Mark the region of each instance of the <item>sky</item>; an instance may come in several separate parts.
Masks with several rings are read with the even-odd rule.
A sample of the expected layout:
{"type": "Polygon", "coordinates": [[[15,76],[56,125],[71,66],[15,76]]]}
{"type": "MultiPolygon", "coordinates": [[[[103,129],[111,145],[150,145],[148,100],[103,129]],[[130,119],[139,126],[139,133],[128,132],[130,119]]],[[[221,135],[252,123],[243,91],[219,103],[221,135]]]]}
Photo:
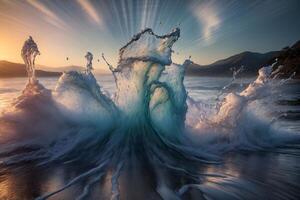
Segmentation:
{"type": "Polygon", "coordinates": [[[190,56],[194,62],[201,64],[208,64],[220,59],[245,51],[264,52],[283,49],[281,48],[291,45],[300,39],[300,0],[227,0],[211,1],[203,0],[65,0],[0,0],[0,60],[5,60],[22,63],[20,53],[23,43],[31,35],[38,45],[41,55],[37,57],[36,64],[54,67],[73,65],[85,65],[84,56],[88,50],[94,54],[94,68],[108,69],[100,57],[103,52],[108,61],[115,65],[118,61],[118,50],[129,41],[133,35],[146,28],[152,28],[155,33],[161,35],[168,33],[175,27],[181,28],[181,37],[174,47],[173,62],[181,63],[190,56]]]}

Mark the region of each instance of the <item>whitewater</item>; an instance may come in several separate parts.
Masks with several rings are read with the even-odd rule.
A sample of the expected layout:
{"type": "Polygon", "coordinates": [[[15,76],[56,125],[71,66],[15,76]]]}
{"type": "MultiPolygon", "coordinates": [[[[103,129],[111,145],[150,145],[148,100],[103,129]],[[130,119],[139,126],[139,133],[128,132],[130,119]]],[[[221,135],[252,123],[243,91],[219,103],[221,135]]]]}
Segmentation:
{"type": "Polygon", "coordinates": [[[7,108],[2,113],[0,119],[0,163],[2,170],[21,168],[29,165],[38,168],[46,168],[53,165],[77,165],[82,162],[86,167],[59,187],[39,195],[36,199],[50,199],[77,185],[82,185],[78,193],[74,194],[73,199],[92,199],[94,186],[109,177],[110,182],[108,199],[122,199],[122,194],[127,195],[122,177],[136,177],[140,180],[152,178],[149,184],[160,199],[186,199],[185,195],[191,190],[197,190],[197,199],[246,199],[245,195],[250,198],[265,199],[258,191],[257,195],[254,183],[242,181],[227,174],[200,169],[204,166],[217,166],[223,163],[223,155],[234,152],[275,152],[285,146],[296,146],[300,144],[300,133],[275,128],[271,125],[278,119],[270,121],[257,117],[251,107],[258,100],[274,95],[274,90],[288,80],[279,81],[272,78],[272,65],[260,68],[257,78],[240,92],[228,92],[228,88],[235,84],[236,77],[243,69],[233,70],[233,79],[229,84],[224,86],[213,105],[192,99],[184,85],[185,69],[191,62],[188,58],[183,64],[172,63],[172,47],[180,37],[180,30],[176,28],[166,35],[158,36],[150,29],[145,29],[133,37],[119,52],[119,60],[117,66],[113,66],[102,56],[114,78],[116,89],[115,94],[109,94],[101,88],[93,74],[93,54],[88,51],[85,57],[87,61],[86,70],[82,72],[74,71],[64,72],[57,82],[54,90],[46,89],[35,76],[35,59],[40,52],[32,37],[25,41],[21,54],[27,68],[29,80],[21,95],[7,108]],[[228,185],[230,190],[224,188],[218,184],[228,185]],[[242,190],[243,194],[235,191],[242,190]]]}

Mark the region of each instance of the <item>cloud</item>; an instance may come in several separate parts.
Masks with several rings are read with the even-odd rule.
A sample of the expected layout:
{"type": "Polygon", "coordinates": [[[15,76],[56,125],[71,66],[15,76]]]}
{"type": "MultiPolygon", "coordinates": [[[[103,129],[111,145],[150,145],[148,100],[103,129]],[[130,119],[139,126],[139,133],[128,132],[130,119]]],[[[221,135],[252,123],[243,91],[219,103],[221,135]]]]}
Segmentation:
{"type": "Polygon", "coordinates": [[[97,24],[102,26],[103,24],[103,22],[101,18],[89,0],[77,0],[77,1],[81,7],[86,13],[90,18],[93,21],[97,23],[97,24]]]}
{"type": "Polygon", "coordinates": [[[45,15],[45,19],[51,24],[57,27],[65,30],[66,28],[66,26],[64,22],[53,12],[42,3],[36,0],[27,0],[28,3],[39,11],[45,15]]]}
{"type": "Polygon", "coordinates": [[[193,12],[195,16],[198,20],[201,25],[202,29],[202,38],[207,42],[211,42],[213,39],[213,35],[215,31],[219,28],[221,23],[221,19],[218,16],[218,14],[216,8],[211,4],[200,4],[193,9],[193,12]]]}

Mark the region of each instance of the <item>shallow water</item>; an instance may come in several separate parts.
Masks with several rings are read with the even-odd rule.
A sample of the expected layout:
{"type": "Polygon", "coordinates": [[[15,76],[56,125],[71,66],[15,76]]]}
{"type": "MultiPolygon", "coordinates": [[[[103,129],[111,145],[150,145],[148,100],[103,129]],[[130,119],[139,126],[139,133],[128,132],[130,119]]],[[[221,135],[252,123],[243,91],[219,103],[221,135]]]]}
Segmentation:
{"type": "MultiPolygon", "coordinates": [[[[199,166],[199,172],[217,175],[222,175],[222,177],[212,177],[204,178],[200,191],[192,187],[188,189],[186,193],[182,195],[182,199],[268,199],[300,199],[300,163],[299,145],[294,150],[290,149],[292,154],[267,152],[233,152],[228,154],[223,157],[223,163],[216,165],[205,165],[199,166]]],[[[24,168],[3,171],[0,175],[0,199],[21,200],[33,199],[46,193],[54,191],[65,185],[70,180],[88,168],[80,163],[70,163],[72,164],[58,165],[53,164],[47,167],[37,168],[30,165],[24,168]]],[[[121,199],[161,199],[155,188],[155,177],[147,166],[136,166],[125,170],[119,179],[121,199]]],[[[91,187],[91,192],[87,199],[111,199],[111,178],[112,174],[108,173],[102,180],[91,187]]],[[[75,199],[81,192],[87,181],[82,181],[77,184],[49,198],[53,200],[70,199],[75,199]]],[[[179,189],[181,184],[186,182],[184,176],[177,174],[171,174],[169,179],[173,181],[170,188],[179,189]]]]}
{"type": "MultiPolygon", "coordinates": [[[[300,147],[295,144],[274,149],[255,152],[236,151],[227,153],[222,156],[222,162],[218,164],[198,165],[198,172],[216,175],[204,178],[201,185],[193,185],[182,195],[183,199],[264,199],[300,199],[300,147]],[[200,187],[201,191],[196,189],[200,187]]],[[[82,163],[73,162],[61,164],[52,164],[46,167],[35,167],[29,163],[25,168],[0,168],[0,199],[32,199],[48,192],[54,191],[65,185],[68,181],[90,168],[82,163]]],[[[250,107],[258,117],[268,120],[276,119],[273,126],[279,129],[292,131],[300,134],[300,92],[299,81],[292,80],[277,88],[273,96],[266,97],[253,103],[250,107]]],[[[155,187],[156,180],[150,167],[142,162],[134,166],[129,166],[125,169],[120,178],[120,193],[121,199],[160,199],[155,187]]],[[[193,99],[203,101],[210,105],[216,102],[216,98],[222,88],[230,82],[230,78],[194,77],[185,77],[185,85],[188,93],[193,99]]],[[[11,79],[0,79],[0,110],[7,108],[13,99],[19,95],[27,83],[27,78],[15,78],[11,79]]],[[[111,199],[111,173],[108,172],[102,180],[91,187],[92,191],[87,199],[111,199]]],[[[48,199],[73,199],[81,193],[86,181],[83,181],[48,199]]],[[[103,90],[113,94],[116,89],[113,77],[109,75],[102,75],[96,77],[103,90]]],[[[190,183],[184,175],[170,172],[171,183],[167,184],[177,192],[185,182],[190,183]]],[[[227,92],[243,90],[254,79],[238,79],[227,92]]],[[[58,78],[40,78],[40,82],[48,89],[54,89],[58,78]]]]}

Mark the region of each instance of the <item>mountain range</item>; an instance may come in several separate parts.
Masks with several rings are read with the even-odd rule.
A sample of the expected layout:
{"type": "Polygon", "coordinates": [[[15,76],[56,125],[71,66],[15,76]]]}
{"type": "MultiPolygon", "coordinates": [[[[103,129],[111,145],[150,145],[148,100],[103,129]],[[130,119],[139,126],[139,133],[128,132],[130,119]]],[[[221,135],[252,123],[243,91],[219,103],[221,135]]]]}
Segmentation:
{"type": "MultiPolygon", "coordinates": [[[[26,77],[27,75],[26,68],[25,64],[16,63],[5,61],[0,61],[0,78],[19,77],[26,77]]],[[[39,77],[52,77],[59,76],[63,73],[59,72],[53,72],[41,70],[36,70],[36,75],[39,77]]]]}
{"type": "Polygon", "coordinates": [[[299,79],[300,77],[300,40],[290,47],[286,47],[281,50],[264,53],[251,52],[247,51],[239,54],[234,55],[225,59],[220,60],[208,65],[200,65],[190,61],[188,66],[186,68],[186,75],[193,76],[232,76],[232,67],[237,69],[243,66],[243,71],[238,76],[243,77],[257,76],[258,71],[261,67],[270,65],[274,63],[273,71],[272,75],[281,78],[286,78],[292,76],[293,72],[296,74],[292,77],[299,79]]]}
{"type": "Polygon", "coordinates": [[[240,74],[240,76],[256,76],[259,69],[267,63],[272,59],[278,55],[279,51],[274,51],[266,53],[260,53],[252,52],[246,51],[248,52],[243,52],[239,54],[234,55],[225,59],[220,60],[208,65],[200,65],[193,62],[190,62],[186,69],[186,74],[192,76],[232,76],[232,67],[237,69],[243,66],[243,70],[240,74]]]}
{"type": "Polygon", "coordinates": [[[85,69],[84,67],[73,65],[68,66],[56,67],[51,67],[40,65],[39,66],[38,64],[37,69],[42,70],[49,72],[61,72],[61,73],[65,71],[84,71],[85,69]]]}
{"type": "MultiPolygon", "coordinates": [[[[281,78],[287,78],[293,76],[293,78],[295,78],[300,79],[300,41],[299,41],[290,47],[286,47],[277,55],[276,59],[276,63],[273,67],[273,72],[274,76],[281,78]]],[[[270,65],[271,64],[275,62],[275,60],[268,61],[270,65]]]]}
{"type": "MultiPolygon", "coordinates": [[[[0,78],[17,77],[26,77],[27,75],[26,68],[25,64],[11,62],[3,60],[1,60],[0,63],[0,78]]],[[[55,77],[59,76],[65,71],[72,71],[70,70],[77,71],[83,71],[86,69],[83,67],[74,65],[58,67],[50,67],[42,65],[36,65],[36,75],[39,77],[55,77]]],[[[103,70],[99,69],[95,69],[93,74],[101,74],[108,73],[103,70]]]]}
{"type": "MultiPolygon", "coordinates": [[[[243,71],[238,75],[241,77],[247,77],[256,76],[258,71],[261,67],[269,65],[277,61],[273,68],[273,75],[277,77],[288,77],[295,72],[296,73],[295,78],[300,78],[300,41],[299,41],[290,47],[286,47],[281,50],[277,51],[273,51],[265,53],[260,53],[247,51],[239,54],[234,55],[225,59],[220,60],[208,65],[200,65],[190,61],[186,68],[186,75],[191,76],[232,76],[232,68],[238,69],[243,66],[243,71]]],[[[0,61],[0,77],[26,77],[27,75],[24,64],[14,63],[6,61],[0,61]]],[[[65,71],[75,70],[78,71],[83,71],[85,68],[79,66],[75,66],[54,67],[37,66],[36,74],[40,77],[59,76],[65,71]]],[[[104,71],[98,70],[96,68],[95,72],[96,74],[105,73],[104,71]]]]}

